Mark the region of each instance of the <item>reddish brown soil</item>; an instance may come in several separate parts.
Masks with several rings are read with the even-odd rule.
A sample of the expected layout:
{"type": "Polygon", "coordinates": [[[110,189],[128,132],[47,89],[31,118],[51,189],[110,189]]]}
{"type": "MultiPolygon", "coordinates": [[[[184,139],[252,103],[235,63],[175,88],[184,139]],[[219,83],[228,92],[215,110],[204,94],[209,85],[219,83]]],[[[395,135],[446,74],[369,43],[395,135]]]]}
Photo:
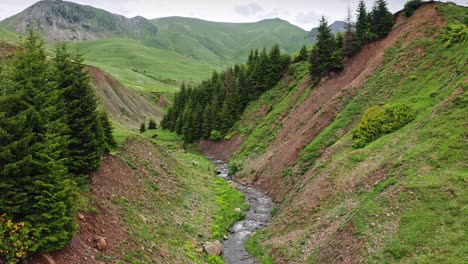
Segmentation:
{"type": "MultiPolygon", "coordinates": [[[[147,185],[146,180],[157,181],[157,185],[161,188],[157,195],[164,196],[170,196],[179,190],[179,183],[171,170],[164,169],[160,155],[154,147],[135,139],[127,142],[123,152],[145,164],[151,164],[153,170],[158,173],[158,178],[152,177],[150,171],[143,165],[138,164],[138,171],[133,169],[120,159],[109,155],[105,157],[101,168],[90,176],[89,185],[91,190],[90,199],[91,208],[86,212],[79,212],[84,218],[78,220],[78,232],[68,245],[64,249],[51,254],[57,264],[66,263],[74,264],[79,263],[105,263],[103,256],[115,260],[122,260],[125,253],[141,248],[129,236],[129,232],[122,217],[122,212],[116,204],[115,199],[126,199],[143,203],[151,203],[153,198],[146,193],[147,185]],[[106,237],[107,247],[103,252],[97,249],[96,236],[106,237]]],[[[36,254],[28,263],[47,264],[44,258],[36,254]]],[[[160,249],[155,244],[154,257],[156,263],[163,263],[159,254],[160,249]]],[[[157,221],[157,219],[148,219],[148,221],[157,221]]],[[[150,218],[150,214],[145,214],[150,218]]]]}
{"type": "Polygon", "coordinates": [[[200,152],[209,157],[210,157],[225,161],[228,161],[232,154],[237,150],[244,140],[245,136],[240,134],[236,134],[229,140],[222,140],[218,142],[214,142],[209,140],[205,140],[201,141],[199,145],[200,149],[200,152]]]}
{"type": "Polygon", "coordinates": [[[0,42],[0,58],[10,58],[12,55],[16,50],[16,46],[10,44],[2,41],[1,39],[0,42]]]}
{"type": "Polygon", "coordinates": [[[91,83],[101,103],[110,115],[116,120],[129,125],[137,129],[142,121],[147,121],[151,118],[158,122],[162,119],[164,113],[141,95],[123,85],[107,73],[96,67],[91,66],[87,66],[88,70],[90,71],[91,83]]]}
{"type": "Polygon", "coordinates": [[[286,117],[281,120],[283,128],[278,132],[275,138],[268,147],[264,154],[252,160],[246,160],[250,172],[252,167],[255,173],[250,176],[251,182],[265,190],[269,190],[278,200],[282,199],[290,190],[284,186],[284,181],[276,180],[286,168],[290,167],[296,160],[300,151],[332,122],[336,116],[345,106],[344,99],[352,97],[358,92],[360,87],[366,83],[368,78],[381,66],[384,60],[384,53],[386,49],[394,45],[399,41],[403,46],[424,33],[423,29],[430,25],[440,29],[444,24],[444,20],[438,15],[434,4],[428,4],[421,7],[411,18],[407,19],[400,15],[396,20],[396,25],[392,32],[386,38],[381,41],[364,46],[358,54],[346,60],[344,70],[327,79],[323,79],[319,85],[313,88],[311,93],[304,103],[292,110],[286,117]]]}

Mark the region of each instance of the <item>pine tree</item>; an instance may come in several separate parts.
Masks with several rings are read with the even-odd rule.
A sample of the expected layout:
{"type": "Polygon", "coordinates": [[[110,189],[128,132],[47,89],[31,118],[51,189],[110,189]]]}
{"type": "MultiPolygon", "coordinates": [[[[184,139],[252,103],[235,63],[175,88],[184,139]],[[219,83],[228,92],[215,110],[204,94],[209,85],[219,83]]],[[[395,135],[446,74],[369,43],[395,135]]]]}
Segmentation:
{"type": "Polygon", "coordinates": [[[371,14],[371,30],[374,36],[378,39],[383,38],[389,34],[392,28],[393,24],[393,17],[392,13],[388,10],[386,0],[376,0],[373,8],[371,14]]]}
{"type": "Polygon", "coordinates": [[[281,55],[280,49],[278,44],[274,44],[270,51],[268,63],[269,63],[268,76],[267,75],[266,83],[267,89],[269,89],[275,86],[281,78],[284,70],[281,55]]]}
{"type": "Polygon", "coordinates": [[[60,95],[55,83],[51,81],[51,74],[50,65],[47,61],[42,41],[34,32],[29,31],[27,36],[20,45],[13,60],[10,77],[12,88],[5,97],[0,97],[0,211],[12,216],[15,222],[24,221],[29,222],[32,226],[31,231],[34,235],[35,245],[34,250],[48,252],[63,248],[73,235],[76,229],[73,214],[73,202],[76,196],[76,187],[67,171],[65,164],[65,154],[68,141],[65,136],[66,126],[56,113],[61,112],[60,95]]]}
{"type": "Polygon", "coordinates": [[[369,17],[364,0],[360,0],[358,6],[357,12],[356,33],[356,39],[358,43],[358,46],[368,43],[370,40],[370,34],[371,34],[369,17]]]}
{"type": "Polygon", "coordinates": [[[56,84],[61,91],[65,102],[66,116],[66,122],[70,130],[69,159],[68,169],[76,175],[87,174],[99,168],[102,154],[105,147],[105,139],[101,138],[99,132],[99,125],[97,107],[97,100],[91,87],[89,77],[84,65],[82,56],[77,53],[73,54],[69,53],[65,44],[59,44],[56,48],[54,61],[55,65],[54,76],[56,84]]]}
{"type": "Polygon", "coordinates": [[[327,22],[323,16],[320,21],[320,25],[318,29],[317,41],[311,55],[311,65],[310,72],[312,77],[318,80],[324,75],[333,70],[340,70],[343,66],[342,62],[341,49],[338,49],[333,35],[332,34],[327,22]]]}
{"type": "Polygon", "coordinates": [[[141,123],[139,131],[140,133],[144,133],[146,130],[146,126],[144,122],[142,123],[141,123]]]}
{"type": "Polygon", "coordinates": [[[344,56],[350,57],[351,56],[358,50],[359,46],[356,39],[356,34],[354,30],[352,19],[352,14],[351,9],[348,5],[347,11],[347,15],[345,23],[345,31],[343,37],[343,45],[342,49],[344,56]]]}
{"type": "Polygon", "coordinates": [[[151,130],[157,129],[157,125],[155,121],[152,119],[151,118],[148,125],[148,129],[151,130]]]}
{"type": "Polygon", "coordinates": [[[299,52],[299,54],[295,57],[293,62],[295,63],[303,61],[307,61],[309,57],[309,56],[306,45],[303,45],[303,46],[299,52]]]}
{"type": "Polygon", "coordinates": [[[98,114],[98,119],[100,127],[101,135],[105,143],[103,147],[104,148],[104,152],[108,153],[111,149],[116,147],[118,145],[117,144],[112,134],[113,129],[112,124],[107,114],[107,112],[103,111],[99,111],[98,114]]]}

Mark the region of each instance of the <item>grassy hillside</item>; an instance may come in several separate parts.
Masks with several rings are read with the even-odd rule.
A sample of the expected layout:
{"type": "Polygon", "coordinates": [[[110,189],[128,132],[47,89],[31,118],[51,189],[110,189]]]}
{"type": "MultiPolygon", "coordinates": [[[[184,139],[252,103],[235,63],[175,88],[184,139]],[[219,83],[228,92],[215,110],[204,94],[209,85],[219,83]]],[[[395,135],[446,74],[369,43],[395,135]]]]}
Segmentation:
{"type": "MultiPolygon", "coordinates": [[[[51,254],[57,263],[107,263],[111,262],[142,263],[223,263],[220,257],[210,257],[202,251],[204,242],[217,240],[226,230],[219,230],[220,220],[225,224],[231,225],[234,219],[226,221],[227,217],[232,215],[235,208],[245,208],[245,198],[227,182],[215,176],[213,164],[200,154],[179,152],[182,142],[176,135],[162,131],[148,131],[141,136],[126,130],[117,130],[115,136],[120,139],[118,149],[104,159],[102,167],[91,175],[89,183],[83,187],[78,202],[78,232],[67,247],[51,254]],[[96,238],[104,237],[107,245],[105,250],[96,250],[96,238]],[[226,195],[234,198],[220,203],[226,195]],[[154,134],[158,134],[156,140],[152,139],[154,134]]],[[[34,256],[32,262],[41,263],[40,256],[34,256]]]]}
{"type": "Polygon", "coordinates": [[[350,61],[343,72],[311,89],[306,71],[308,66],[304,64],[293,65],[287,77],[277,87],[263,95],[261,99],[249,106],[235,131],[246,138],[230,162],[242,166],[238,176],[243,180],[260,186],[276,197],[279,202],[272,224],[249,240],[247,249],[265,263],[433,263],[464,263],[467,255],[468,239],[465,230],[468,199],[466,158],[468,154],[466,126],[468,61],[466,17],[468,8],[444,4],[426,4],[409,19],[400,16],[391,34],[381,42],[367,46],[350,61]],[[395,132],[383,135],[361,149],[353,148],[353,132],[368,108],[385,104],[396,105],[406,104],[416,111],[415,119],[395,132]]]}
{"type": "Polygon", "coordinates": [[[252,23],[227,23],[206,21],[193,18],[173,17],[155,19],[151,21],[158,27],[158,38],[155,43],[162,48],[172,50],[190,57],[196,60],[219,66],[234,63],[243,62],[252,48],[256,48],[260,49],[265,48],[269,49],[274,43],[278,43],[283,50],[290,53],[296,52],[305,44],[309,42],[306,38],[307,32],[300,28],[280,19],[270,19],[252,23]]]}
{"type": "Polygon", "coordinates": [[[0,27],[0,39],[6,40],[10,42],[17,42],[19,39],[19,35],[16,34],[12,32],[7,30],[4,28],[0,27]]]}
{"type": "Polygon", "coordinates": [[[209,76],[213,70],[210,66],[185,57],[175,52],[145,46],[137,41],[129,39],[104,39],[104,40],[81,42],[70,44],[72,48],[78,48],[85,56],[86,63],[99,67],[112,74],[113,76],[126,85],[136,90],[150,92],[162,92],[173,91],[181,81],[188,82],[197,82],[209,76]]]}

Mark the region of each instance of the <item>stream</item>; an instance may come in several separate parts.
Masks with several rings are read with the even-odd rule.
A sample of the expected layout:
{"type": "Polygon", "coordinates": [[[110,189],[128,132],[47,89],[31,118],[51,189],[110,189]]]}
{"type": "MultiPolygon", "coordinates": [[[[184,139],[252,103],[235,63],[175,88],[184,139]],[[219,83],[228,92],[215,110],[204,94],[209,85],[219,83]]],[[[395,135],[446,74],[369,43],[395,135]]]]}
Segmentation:
{"type": "Polygon", "coordinates": [[[270,222],[272,209],[274,204],[271,198],[259,190],[253,187],[243,185],[231,179],[229,175],[229,170],[227,165],[224,161],[216,160],[214,161],[218,174],[217,176],[222,178],[235,185],[236,188],[243,193],[250,207],[250,208],[243,220],[237,222],[231,227],[229,236],[223,243],[223,253],[226,264],[249,264],[257,263],[254,258],[247,253],[244,246],[245,241],[258,229],[266,226],[270,222]]]}

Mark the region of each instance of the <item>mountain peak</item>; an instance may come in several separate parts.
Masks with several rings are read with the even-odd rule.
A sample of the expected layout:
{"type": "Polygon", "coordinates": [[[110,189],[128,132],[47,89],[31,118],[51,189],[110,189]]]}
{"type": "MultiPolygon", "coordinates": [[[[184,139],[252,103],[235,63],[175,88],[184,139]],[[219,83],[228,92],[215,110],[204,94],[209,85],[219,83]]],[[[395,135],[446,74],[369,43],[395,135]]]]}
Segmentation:
{"type": "Polygon", "coordinates": [[[16,15],[6,19],[0,23],[0,25],[10,30],[20,34],[24,34],[29,26],[36,29],[49,41],[74,41],[93,40],[111,37],[120,37],[140,39],[144,36],[154,37],[157,32],[157,28],[149,21],[141,16],[133,19],[129,19],[123,16],[111,13],[101,9],[60,0],[43,0],[38,2],[16,15]],[[138,27],[134,24],[145,24],[146,27],[138,27]],[[143,28],[147,32],[141,32],[143,28]]]}

